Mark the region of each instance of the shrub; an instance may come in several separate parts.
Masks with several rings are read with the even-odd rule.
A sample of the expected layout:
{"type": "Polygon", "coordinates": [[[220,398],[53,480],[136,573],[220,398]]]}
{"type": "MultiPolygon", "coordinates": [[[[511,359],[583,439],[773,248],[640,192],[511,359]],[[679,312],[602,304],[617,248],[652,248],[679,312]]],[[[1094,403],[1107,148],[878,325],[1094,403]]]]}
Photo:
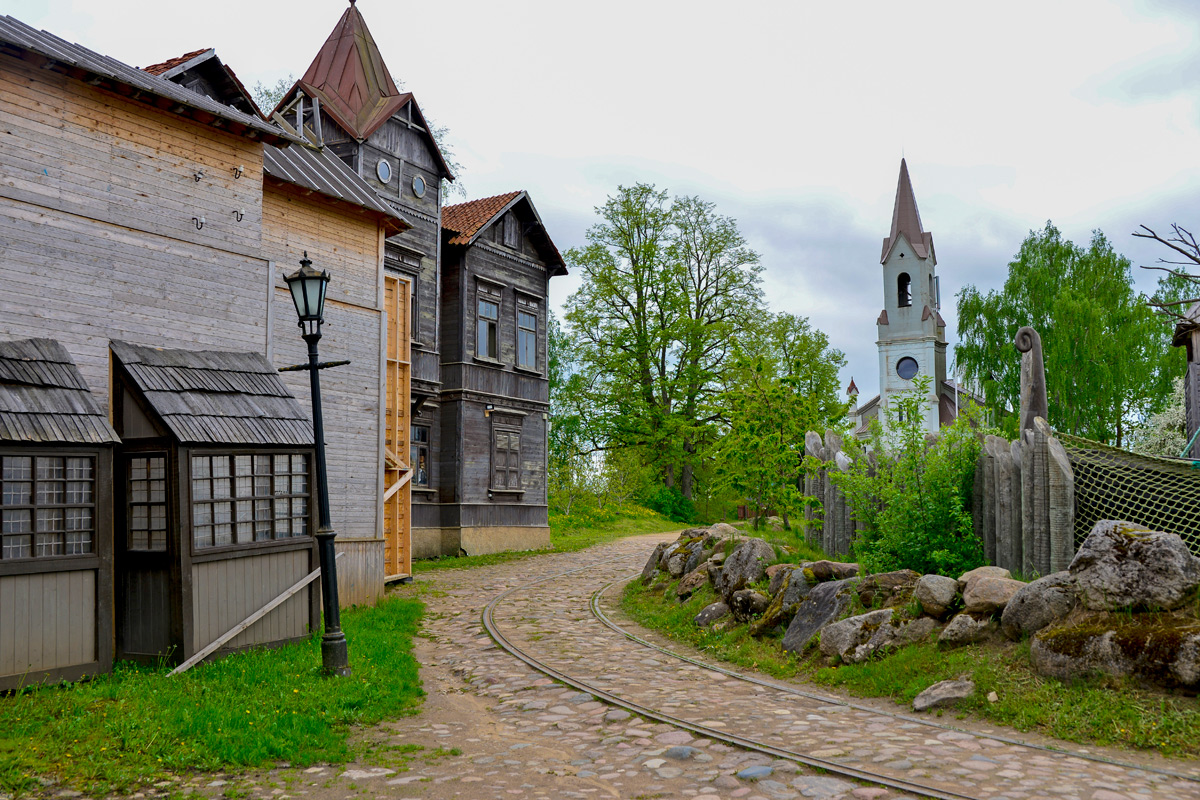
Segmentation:
{"type": "Polygon", "coordinates": [[[660,486],[648,499],[646,505],[651,509],[675,521],[683,523],[689,523],[695,520],[695,508],[693,502],[687,498],[675,487],[660,486]]]}
{"type": "Polygon", "coordinates": [[[970,513],[975,465],[980,451],[978,416],[973,406],[963,408],[956,422],[928,441],[923,423],[929,379],[918,379],[914,389],[901,395],[887,410],[887,433],[877,424],[873,425],[870,444],[876,462],[873,468],[862,452],[847,473],[830,470],[831,479],[841,487],[863,529],[854,546],[855,556],[867,571],[875,572],[910,569],[954,577],[984,563],[982,544],[974,533],[970,513]]]}

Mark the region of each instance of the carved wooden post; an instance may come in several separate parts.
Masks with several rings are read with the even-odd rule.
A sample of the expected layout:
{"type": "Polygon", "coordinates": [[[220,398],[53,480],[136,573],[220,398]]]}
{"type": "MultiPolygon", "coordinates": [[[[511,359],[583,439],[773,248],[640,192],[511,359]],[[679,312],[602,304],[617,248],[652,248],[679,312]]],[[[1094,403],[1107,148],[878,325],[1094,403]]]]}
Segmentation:
{"type": "Polygon", "coordinates": [[[1042,348],[1039,334],[1032,327],[1026,326],[1019,329],[1015,338],[1015,346],[1022,353],[1020,377],[1020,431],[1033,429],[1036,416],[1048,420],[1048,406],[1042,348]]]}
{"type": "Polygon", "coordinates": [[[1067,569],[1075,554],[1074,511],[1074,492],[1073,473],[1064,447],[1059,440],[1053,437],[1045,420],[1038,419],[1035,423],[1037,429],[1046,436],[1046,484],[1048,517],[1049,561],[1049,572],[1059,572],[1067,569]]]}
{"type": "Polygon", "coordinates": [[[995,503],[997,566],[1018,571],[1021,567],[1021,545],[1019,537],[1014,542],[1013,531],[1013,467],[1011,450],[1008,442],[1000,437],[988,436],[987,445],[995,461],[995,480],[996,484],[995,503]]]}
{"type": "Polygon", "coordinates": [[[1011,475],[1012,487],[1010,521],[1012,528],[1012,540],[1019,544],[1021,555],[1017,562],[1017,568],[1024,571],[1025,549],[1022,527],[1022,498],[1023,494],[1022,477],[1022,456],[1020,439],[1009,442],[1009,451],[1012,464],[1012,471],[1011,475]]]}
{"type": "Polygon", "coordinates": [[[1050,574],[1050,538],[1049,521],[1050,513],[1048,491],[1047,453],[1049,428],[1044,419],[1036,417],[1034,429],[1027,429],[1022,432],[1023,481],[1022,508],[1022,536],[1024,552],[1023,570],[1026,576],[1050,574]]]}
{"type": "MultiPolygon", "coordinates": [[[[826,474],[826,481],[825,494],[826,498],[825,517],[826,534],[824,537],[826,553],[841,555],[839,550],[841,538],[841,531],[843,516],[842,510],[839,506],[839,498],[840,494],[833,482],[829,477],[829,472],[837,468],[831,465],[826,474]]],[[[824,435],[826,462],[834,462],[841,449],[842,443],[841,437],[828,429],[824,435]]]]}
{"type": "MultiPolygon", "coordinates": [[[[822,522],[824,497],[821,470],[815,469],[805,473],[805,495],[814,498],[820,506],[806,505],[805,510],[805,518],[808,524],[807,529],[808,540],[817,545],[822,541],[820,529],[822,522]]],[[[816,432],[808,431],[805,437],[805,455],[821,460],[823,445],[820,437],[816,432]]]]}
{"type": "Polygon", "coordinates": [[[988,442],[985,437],[981,451],[978,469],[982,472],[982,483],[981,516],[982,520],[985,556],[989,564],[998,565],[996,539],[996,517],[995,513],[996,501],[995,460],[988,442]]]}
{"type": "Polygon", "coordinates": [[[991,553],[988,552],[985,520],[983,511],[984,505],[984,493],[985,489],[984,468],[986,455],[981,451],[977,458],[973,481],[972,504],[972,520],[974,533],[979,539],[984,550],[985,557],[989,564],[993,563],[994,553],[994,544],[991,553]]]}

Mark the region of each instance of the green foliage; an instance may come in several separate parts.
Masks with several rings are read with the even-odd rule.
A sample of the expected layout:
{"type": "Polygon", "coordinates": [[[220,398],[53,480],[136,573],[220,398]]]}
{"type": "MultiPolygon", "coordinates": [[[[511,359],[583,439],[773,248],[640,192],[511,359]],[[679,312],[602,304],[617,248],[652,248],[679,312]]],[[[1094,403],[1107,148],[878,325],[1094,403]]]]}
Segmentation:
{"type": "MultiPolygon", "coordinates": [[[[975,465],[980,449],[977,413],[973,406],[965,407],[954,424],[945,428],[929,443],[924,426],[924,412],[931,386],[928,375],[915,379],[913,389],[899,395],[886,409],[887,429],[873,425],[871,442],[875,465],[866,457],[853,458],[850,472],[829,471],[832,480],[842,488],[863,529],[854,546],[856,558],[870,573],[906,569],[955,577],[983,563],[982,544],[973,531],[970,513],[975,465]]],[[[847,450],[856,445],[847,441],[847,450]]]]}
{"type": "Polygon", "coordinates": [[[352,760],[358,751],[347,739],[352,725],[367,724],[415,712],[423,695],[411,644],[424,606],[415,599],[387,598],[374,608],[349,610],[341,617],[350,647],[353,677],[331,680],[321,674],[320,636],[280,648],[245,652],[201,665],[180,676],[167,677],[168,667],[118,664],[113,674],[74,684],[33,688],[0,699],[0,793],[42,791],[35,776],[54,776],[95,796],[130,791],[169,772],[210,771],[269,765],[284,759],[298,765],[352,760]]]}
{"type": "MultiPolygon", "coordinates": [[[[1031,231],[1011,263],[1004,289],[983,294],[969,285],[958,294],[959,337],[955,357],[967,380],[981,386],[992,409],[1018,409],[1020,356],[1013,343],[1017,329],[1027,324],[1038,330],[1043,343],[1050,422],[1057,429],[1119,446],[1131,427],[1166,404],[1172,375],[1180,373],[1179,355],[1171,352],[1169,326],[1153,313],[1144,296],[1133,292],[1130,260],[1115,252],[1103,233],[1096,230],[1087,249],[1066,240],[1049,221],[1042,231],[1031,231]]],[[[1010,437],[1015,434],[1016,419],[1010,416],[1005,422],[1010,437]]],[[[1163,291],[1178,291],[1178,287],[1163,287],[1163,291]]]]}
{"type": "Polygon", "coordinates": [[[838,369],[846,363],[842,353],[830,347],[827,335],[812,328],[806,318],[786,314],[764,315],[754,321],[753,334],[735,348],[728,387],[719,397],[728,428],[717,447],[717,479],[744,497],[755,510],[756,528],[765,509],[773,508],[786,520],[798,514],[804,505],[802,464],[805,432],[837,426],[845,416],[846,405],[839,397],[838,369]]]}
{"type": "Polygon", "coordinates": [[[1187,446],[1186,417],[1184,391],[1184,379],[1180,377],[1175,379],[1172,393],[1166,407],[1161,411],[1151,416],[1145,425],[1131,433],[1130,450],[1145,455],[1165,457],[1180,457],[1187,446]]]}
{"type": "Polygon", "coordinates": [[[264,115],[270,115],[276,108],[290,89],[295,85],[297,79],[294,74],[290,73],[287,77],[278,80],[270,86],[264,84],[260,81],[256,82],[250,91],[255,103],[264,115]]]}
{"type": "Polygon", "coordinates": [[[655,492],[647,498],[646,505],[652,510],[675,521],[683,523],[689,523],[695,521],[695,508],[692,500],[683,496],[677,487],[659,486],[655,492]]]}

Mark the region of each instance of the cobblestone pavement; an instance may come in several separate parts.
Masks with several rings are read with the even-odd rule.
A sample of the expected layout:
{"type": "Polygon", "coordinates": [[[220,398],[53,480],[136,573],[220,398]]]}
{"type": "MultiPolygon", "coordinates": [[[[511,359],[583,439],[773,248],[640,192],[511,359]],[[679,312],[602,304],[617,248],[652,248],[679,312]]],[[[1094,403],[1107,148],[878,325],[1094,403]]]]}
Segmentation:
{"type": "MultiPolygon", "coordinates": [[[[1057,743],[1062,748],[1135,763],[1141,767],[1114,765],[1002,741],[994,737],[1051,745],[1047,740],[962,721],[963,731],[927,725],[894,716],[897,706],[887,701],[854,701],[868,710],[790,695],[683,663],[627,639],[593,619],[588,604],[595,589],[639,570],[654,543],[673,536],[632,538],[580,553],[548,555],[484,568],[423,574],[402,592],[422,592],[429,610],[417,653],[428,698],[421,714],[363,732],[373,751],[363,763],[339,767],[285,768],[235,778],[209,777],[170,787],[224,798],[344,800],[365,796],[443,798],[624,798],[886,800],[911,796],[838,777],[636,717],[548,679],[497,647],[481,626],[481,611],[493,597],[511,588],[585,566],[574,575],[516,591],[496,608],[495,623],[521,649],[573,678],[665,714],[835,762],[987,800],[1168,800],[1200,797],[1200,784],[1153,771],[1163,769],[1200,776],[1198,763],[1057,743]],[[400,761],[405,749],[424,747],[400,761]]],[[[621,622],[611,599],[604,611],[621,622]]]]}

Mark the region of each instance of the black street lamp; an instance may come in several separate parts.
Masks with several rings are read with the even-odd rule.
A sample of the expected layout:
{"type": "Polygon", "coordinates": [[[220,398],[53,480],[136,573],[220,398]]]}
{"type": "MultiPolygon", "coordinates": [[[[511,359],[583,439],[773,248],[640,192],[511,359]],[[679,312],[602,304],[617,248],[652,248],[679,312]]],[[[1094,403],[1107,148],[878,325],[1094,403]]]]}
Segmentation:
{"type": "Polygon", "coordinates": [[[305,251],[300,269],[285,278],[298,314],[302,336],[308,346],[310,380],[317,472],[318,529],[316,533],[319,553],[325,631],[321,647],[323,669],[327,675],[350,676],[347,642],[340,625],[334,541],[336,535],[331,526],[319,373],[322,366],[319,362],[318,351],[327,285],[330,279],[327,272],[314,269],[305,251]]]}

